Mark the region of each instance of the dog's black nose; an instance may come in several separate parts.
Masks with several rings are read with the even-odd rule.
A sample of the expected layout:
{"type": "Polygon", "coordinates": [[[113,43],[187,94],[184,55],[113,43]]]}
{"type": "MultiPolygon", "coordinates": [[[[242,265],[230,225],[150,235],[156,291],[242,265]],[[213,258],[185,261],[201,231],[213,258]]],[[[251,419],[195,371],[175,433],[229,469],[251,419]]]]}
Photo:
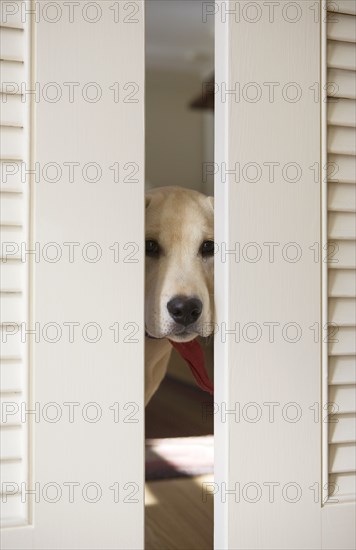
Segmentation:
{"type": "Polygon", "coordinates": [[[189,298],[182,296],[177,296],[167,303],[167,308],[171,316],[175,322],[184,326],[187,326],[195,322],[200,317],[202,310],[203,304],[199,299],[195,298],[189,298]]]}

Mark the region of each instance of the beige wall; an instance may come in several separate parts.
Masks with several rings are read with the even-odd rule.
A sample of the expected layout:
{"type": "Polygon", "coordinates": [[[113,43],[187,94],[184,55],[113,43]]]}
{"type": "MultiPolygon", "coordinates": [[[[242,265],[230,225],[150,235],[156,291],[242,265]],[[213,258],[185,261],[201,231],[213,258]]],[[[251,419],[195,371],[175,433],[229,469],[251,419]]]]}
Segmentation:
{"type": "Polygon", "coordinates": [[[191,100],[201,93],[201,78],[197,75],[180,72],[171,72],[147,69],[146,74],[146,180],[153,187],[169,185],[177,185],[204,191],[202,184],[202,165],[204,153],[203,124],[203,111],[193,110],[188,107],[191,100]]]}

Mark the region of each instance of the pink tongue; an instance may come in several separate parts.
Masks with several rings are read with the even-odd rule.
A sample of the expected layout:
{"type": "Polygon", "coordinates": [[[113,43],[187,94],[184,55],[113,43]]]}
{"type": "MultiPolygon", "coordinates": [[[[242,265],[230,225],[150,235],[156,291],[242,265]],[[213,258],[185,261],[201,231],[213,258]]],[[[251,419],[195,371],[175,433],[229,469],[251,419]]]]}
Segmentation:
{"type": "Polygon", "coordinates": [[[204,353],[198,341],[196,340],[184,343],[175,342],[170,340],[171,344],[188,364],[197,383],[203,390],[213,394],[213,385],[209,378],[204,364],[205,362],[204,353]]]}

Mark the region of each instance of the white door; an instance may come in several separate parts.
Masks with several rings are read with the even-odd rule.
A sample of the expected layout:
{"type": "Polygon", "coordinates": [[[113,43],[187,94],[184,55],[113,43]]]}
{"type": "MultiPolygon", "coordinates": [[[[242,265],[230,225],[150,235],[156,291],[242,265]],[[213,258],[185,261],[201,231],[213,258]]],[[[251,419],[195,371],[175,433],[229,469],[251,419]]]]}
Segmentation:
{"type": "Polygon", "coordinates": [[[2,410],[1,489],[1,548],[143,548],[143,259],[144,59],[144,16],[142,0],[131,2],[24,2],[16,0],[1,3],[1,164],[2,248],[1,271],[2,328],[1,351],[2,410]]]}
{"type": "Polygon", "coordinates": [[[219,251],[216,258],[216,299],[217,305],[215,425],[216,443],[215,486],[208,491],[215,492],[215,548],[254,549],[301,548],[350,549],[355,547],[355,267],[355,55],[356,6],[353,0],[329,2],[329,21],[327,25],[325,2],[303,1],[290,2],[215,2],[217,63],[216,163],[218,168],[216,230],[219,251]]]}

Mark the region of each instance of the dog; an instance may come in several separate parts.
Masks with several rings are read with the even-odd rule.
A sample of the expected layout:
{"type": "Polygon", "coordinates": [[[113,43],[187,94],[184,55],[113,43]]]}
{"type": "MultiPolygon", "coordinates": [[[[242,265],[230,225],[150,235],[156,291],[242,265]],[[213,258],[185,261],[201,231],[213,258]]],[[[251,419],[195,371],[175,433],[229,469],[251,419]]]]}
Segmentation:
{"type": "Polygon", "coordinates": [[[160,187],[146,193],[145,263],[145,406],[149,402],[165,376],[172,348],[171,342],[183,343],[190,342],[198,336],[208,337],[213,331],[214,305],[213,295],[214,251],[214,199],[196,191],[178,187],[160,187]]]}

